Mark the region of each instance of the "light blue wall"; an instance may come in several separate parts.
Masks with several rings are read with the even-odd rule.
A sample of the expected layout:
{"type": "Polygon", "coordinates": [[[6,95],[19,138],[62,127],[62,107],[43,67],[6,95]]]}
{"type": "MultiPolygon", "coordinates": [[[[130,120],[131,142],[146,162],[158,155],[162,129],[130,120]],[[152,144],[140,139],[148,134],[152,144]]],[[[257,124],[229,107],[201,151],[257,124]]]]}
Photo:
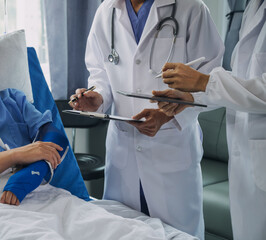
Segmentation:
{"type": "Polygon", "coordinates": [[[207,6],[209,9],[214,22],[215,22],[216,25],[219,33],[222,39],[223,39],[224,41],[227,27],[227,19],[225,16],[229,11],[227,0],[203,0],[203,1],[207,6]]]}

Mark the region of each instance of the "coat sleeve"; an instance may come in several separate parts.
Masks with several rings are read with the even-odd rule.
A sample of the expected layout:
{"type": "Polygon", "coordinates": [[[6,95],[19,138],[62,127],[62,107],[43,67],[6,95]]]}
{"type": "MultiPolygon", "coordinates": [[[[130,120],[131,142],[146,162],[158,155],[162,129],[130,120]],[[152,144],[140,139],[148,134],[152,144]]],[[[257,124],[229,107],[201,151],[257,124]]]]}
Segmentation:
{"type": "Polygon", "coordinates": [[[102,31],[101,22],[101,13],[102,9],[100,5],[97,11],[95,16],[93,22],[87,41],[85,57],[85,61],[87,69],[90,73],[90,78],[89,76],[88,83],[89,87],[92,86],[97,86],[95,91],[101,94],[103,98],[103,102],[102,106],[98,110],[98,112],[106,112],[111,105],[113,98],[108,76],[106,71],[104,67],[105,66],[104,61],[105,55],[104,57],[99,45],[99,31],[102,31]]]}
{"type": "MultiPolygon", "coordinates": [[[[216,67],[221,66],[222,59],[224,51],[224,45],[221,38],[211,17],[209,11],[205,5],[201,4],[198,9],[196,7],[192,9],[190,19],[186,20],[190,23],[187,28],[186,48],[187,54],[187,62],[192,61],[200,57],[205,57],[205,61],[194,65],[192,67],[203,73],[208,74],[216,67]]],[[[198,114],[202,111],[206,110],[205,108],[197,107],[189,107],[180,114],[176,114],[175,118],[179,125],[180,129],[184,129],[197,120],[198,114]]]]}
{"type": "Polygon", "coordinates": [[[263,73],[261,77],[256,77],[248,80],[239,78],[232,75],[232,73],[225,71],[222,67],[214,69],[211,73],[209,82],[207,85],[205,93],[195,95],[195,100],[207,104],[211,106],[226,107],[235,111],[240,111],[252,113],[266,113],[266,73],[263,73]]]}

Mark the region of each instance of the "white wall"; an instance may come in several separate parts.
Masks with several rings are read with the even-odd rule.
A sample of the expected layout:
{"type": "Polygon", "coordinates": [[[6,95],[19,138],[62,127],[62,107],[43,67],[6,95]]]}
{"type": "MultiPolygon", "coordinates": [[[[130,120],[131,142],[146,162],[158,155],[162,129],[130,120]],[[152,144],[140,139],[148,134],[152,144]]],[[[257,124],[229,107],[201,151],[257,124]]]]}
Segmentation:
{"type": "Polygon", "coordinates": [[[203,0],[203,1],[207,6],[209,9],[214,22],[215,22],[216,25],[219,33],[222,39],[223,39],[224,41],[226,32],[227,26],[227,19],[225,15],[229,12],[229,9],[228,5],[227,0],[203,0]]]}

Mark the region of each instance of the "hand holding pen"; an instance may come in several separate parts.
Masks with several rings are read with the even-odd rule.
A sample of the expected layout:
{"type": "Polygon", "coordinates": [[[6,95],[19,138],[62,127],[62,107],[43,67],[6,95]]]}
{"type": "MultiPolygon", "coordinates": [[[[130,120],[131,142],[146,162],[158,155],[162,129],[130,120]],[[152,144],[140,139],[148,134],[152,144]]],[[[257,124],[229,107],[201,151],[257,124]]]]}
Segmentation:
{"type": "MultiPolygon", "coordinates": [[[[83,92],[81,92],[81,96],[84,96],[84,94],[90,91],[92,91],[97,87],[93,86],[87,89],[83,92]]],[[[68,103],[69,103],[69,104],[74,102],[78,100],[78,96],[73,97],[68,103]]]]}
{"type": "Polygon", "coordinates": [[[76,94],[72,95],[70,98],[69,104],[73,109],[81,111],[91,111],[93,112],[98,110],[99,106],[103,103],[103,99],[101,95],[98,92],[92,91],[97,87],[93,86],[87,89],[82,88],[76,90],[76,94]]]}
{"type": "Polygon", "coordinates": [[[186,64],[178,63],[166,63],[163,68],[163,82],[167,84],[171,88],[172,88],[187,92],[201,91],[205,91],[205,89],[209,79],[209,75],[207,75],[203,74],[196,70],[188,66],[194,64],[197,62],[202,61],[206,58],[200,58],[186,64]]]}
{"type": "MultiPolygon", "coordinates": [[[[185,64],[184,65],[188,66],[192,66],[194,64],[201,62],[205,60],[205,57],[201,57],[185,64]]],[[[162,77],[163,72],[161,73],[156,76],[155,77],[155,78],[159,78],[162,77]]],[[[165,68],[165,65],[162,70],[162,71],[166,71],[164,70],[165,68]]],[[[170,69],[165,69],[167,70],[172,70],[170,69]]]]}

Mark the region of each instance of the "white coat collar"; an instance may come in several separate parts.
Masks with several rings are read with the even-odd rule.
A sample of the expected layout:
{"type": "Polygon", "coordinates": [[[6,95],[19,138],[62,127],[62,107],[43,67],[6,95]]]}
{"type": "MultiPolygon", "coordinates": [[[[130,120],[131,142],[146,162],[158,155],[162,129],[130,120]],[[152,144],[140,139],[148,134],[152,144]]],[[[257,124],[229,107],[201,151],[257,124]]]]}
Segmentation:
{"type": "MultiPolygon", "coordinates": [[[[159,20],[158,12],[158,8],[166,6],[171,5],[176,1],[174,0],[154,0],[154,3],[151,8],[149,16],[146,23],[139,43],[138,46],[140,46],[145,39],[146,37],[155,27],[158,24],[159,20]]],[[[122,12],[119,12],[118,15],[119,20],[124,26],[132,36],[133,38],[132,32],[130,29],[131,25],[129,25],[129,23],[128,16],[126,11],[122,12]]],[[[116,8],[120,10],[123,9],[127,10],[126,9],[125,4],[125,0],[110,0],[107,4],[109,5],[106,5],[110,8],[116,8]]],[[[169,16],[170,14],[172,12],[169,12],[169,16]]]]}
{"type": "MultiPolygon", "coordinates": [[[[171,5],[176,1],[174,0],[154,0],[154,3],[152,7],[151,8],[149,16],[147,20],[140,40],[139,45],[139,47],[142,43],[153,29],[154,29],[159,22],[158,8],[166,6],[171,5]]],[[[169,11],[169,16],[171,15],[171,11],[169,11]]]]}
{"type": "Polygon", "coordinates": [[[251,1],[246,10],[244,13],[243,18],[242,26],[246,26],[241,30],[240,34],[240,38],[242,39],[248,35],[263,19],[265,14],[266,14],[266,1],[263,1],[263,2],[259,8],[259,5],[261,1],[262,0],[253,0],[255,1],[251,1]]]}
{"type": "MultiPolygon", "coordinates": [[[[172,4],[176,1],[174,0],[154,0],[154,3],[157,8],[160,7],[172,4]]],[[[109,8],[117,8],[121,9],[122,3],[123,2],[126,0],[110,0],[108,4],[109,8]]]]}

